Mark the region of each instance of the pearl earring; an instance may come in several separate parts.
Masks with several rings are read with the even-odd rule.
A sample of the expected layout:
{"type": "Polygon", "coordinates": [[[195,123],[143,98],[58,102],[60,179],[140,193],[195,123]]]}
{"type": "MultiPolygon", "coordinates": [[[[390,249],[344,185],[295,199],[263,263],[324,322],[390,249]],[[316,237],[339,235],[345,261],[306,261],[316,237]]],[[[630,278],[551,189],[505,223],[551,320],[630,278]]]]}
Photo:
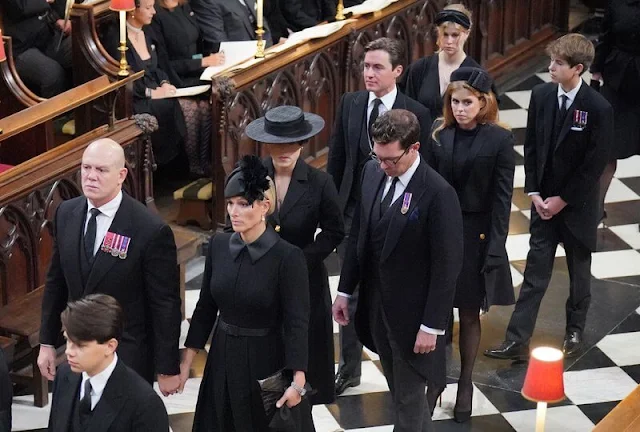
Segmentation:
{"type": "Polygon", "coordinates": [[[266,220],[264,215],[262,215],[261,220],[264,221],[266,220]]]}

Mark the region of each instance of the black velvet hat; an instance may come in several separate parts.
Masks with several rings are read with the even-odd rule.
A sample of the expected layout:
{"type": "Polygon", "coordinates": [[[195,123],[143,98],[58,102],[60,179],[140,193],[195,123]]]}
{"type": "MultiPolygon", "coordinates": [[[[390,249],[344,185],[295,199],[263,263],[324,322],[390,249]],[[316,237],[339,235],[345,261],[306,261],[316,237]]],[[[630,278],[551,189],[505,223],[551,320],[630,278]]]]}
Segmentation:
{"type": "Polygon", "coordinates": [[[486,71],[482,69],[473,67],[461,67],[451,73],[450,82],[459,81],[466,81],[470,86],[479,91],[485,93],[490,93],[493,81],[486,71]]]}
{"type": "Polygon", "coordinates": [[[448,10],[443,10],[437,13],[434,22],[436,27],[445,22],[451,22],[456,23],[462,26],[467,30],[471,28],[471,23],[469,17],[464,13],[457,10],[447,9],[448,10]]]}
{"type": "Polygon", "coordinates": [[[259,142],[276,144],[291,143],[303,141],[312,137],[319,133],[324,127],[324,122],[323,118],[315,114],[304,112],[297,106],[284,106],[274,107],[266,112],[264,117],[259,118],[250,123],[245,129],[245,134],[250,138],[259,142]]]}
{"type": "Polygon", "coordinates": [[[259,157],[252,155],[245,155],[238,163],[236,167],[227,178],[224,193],[225,198],[229,198],[239,196],[243,196],[250,204],[257,200],[264,200],[264,192],[268,190],[270,186],[267,169],[263,164],[259,157]]]}

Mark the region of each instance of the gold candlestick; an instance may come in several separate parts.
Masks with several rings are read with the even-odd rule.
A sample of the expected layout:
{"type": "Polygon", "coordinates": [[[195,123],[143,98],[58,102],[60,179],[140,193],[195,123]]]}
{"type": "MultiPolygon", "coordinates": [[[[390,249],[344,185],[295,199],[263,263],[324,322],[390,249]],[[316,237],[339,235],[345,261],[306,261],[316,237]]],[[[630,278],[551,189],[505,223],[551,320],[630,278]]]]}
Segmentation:
{"type": "Polygon", "coordinates": [[[265,57],[265,41],[263,40],[263,36],[265,32],[262,27],[258,27],[256,31],[257,39],[257,47],[255,56],[254,56],[256,59],[265,57]]]}
{"type": "Polygon", "coordinates": [[[335,19],[338,21],[344,20],[345,19],[344,10],[344,5],[343,0],[339,0],[337,6],[335,19]]]}
{"type": "Polygon", "coordinates": [[[126,11],[119,11],[120,29],[120,44],[118,49],[121,53],[120,64],[120,69],[117,75],[122,78],[129,76],[128,66],[126,58],[126,53],[127,49],[126,42],[126,11]]]}

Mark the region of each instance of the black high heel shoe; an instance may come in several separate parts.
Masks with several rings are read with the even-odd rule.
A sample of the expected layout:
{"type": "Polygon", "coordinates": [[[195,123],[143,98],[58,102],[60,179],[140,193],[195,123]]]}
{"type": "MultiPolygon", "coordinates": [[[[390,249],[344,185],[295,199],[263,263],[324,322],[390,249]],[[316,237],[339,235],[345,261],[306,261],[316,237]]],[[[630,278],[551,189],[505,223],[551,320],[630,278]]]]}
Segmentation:
{"type": "Polygon", "coordinates": [[[469,396],[468,403],[469,409],[464,411],[458,409],[458,402],[460,399],[460,384],[459,382],[458,392],[456,400],[456,404],[454,408],[454,420],[458,423],[462,423],[467,422],[470,418],[472,411],[473,388],[473,384],[471,384],[471,391],[469,392],[470,398],[469,396]]]}
{"type": "Polygon", "coordinates": [[[441,408],[442,406],[442,394],[446,387],[437,388],[433,387],[428,387],[426,394],[427,401],[431,416],[433,416],[435,408],[437,402],[441,408]]]}

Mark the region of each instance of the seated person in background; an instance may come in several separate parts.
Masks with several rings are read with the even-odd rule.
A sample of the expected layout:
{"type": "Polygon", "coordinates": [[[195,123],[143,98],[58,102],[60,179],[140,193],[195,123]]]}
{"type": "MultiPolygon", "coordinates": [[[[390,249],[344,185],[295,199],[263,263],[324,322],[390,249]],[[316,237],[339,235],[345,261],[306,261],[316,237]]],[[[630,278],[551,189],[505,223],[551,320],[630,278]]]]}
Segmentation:
{"type": "MultiPolygon", "coordinates": [[[[191,5],[203,35],[204,40],[209,43],[216,43],[228,41],[246,41],[256,39],[256,32],[257,17],[255,0],[191,0],[191,5]]],[[[263,24],[265,32],[263,39],[267,42],[267,46],[271,45],[270,27],[265,18],[263,24]]]]}
{"type": "Polygon", "coordinates": [[[0,349],[0,432],[11,432],[11,416],[12,394],[12,384],[9,375],[8,366],[5,360],[2,349],[0,349]]]}
{"type": "Polygon", "coordinates": [[[274,44],[280,42],[281,38],[287,38],[290,32],[296,32],[306,28],[315,26],[317,24],[316,20],[307,15],[302,8],[302,0],[265,0],[264,9],[264,15],[270,25],[272,39],[274,44]]]}
{"type": "Polygon", "coordinates": [[[334,21],[335,19],[337,2],[336,0],[300,0],[304,12],[318,23],[325,21],[334,21]]]}
{"type": "MultiPolygon", "coordinates": [[[[142,27],[150,25],[155,14],[154,0],[135,0],[135,9],[127,17],[127,60],[133,71],[145,70],[144,76],[133,83],[134,113],[148,113],[154,115],[158,121],[159,129],[151,135],[155,159],[159,165],[166,165],[180,154],[182,142],[184,144],[191,174],[196,175],[204,175],[210,163],[209,140],[205,137],[210,135],[210,121],[201,128],[201,112],[198,107],[198,102],[192,99],[174,98],[176,87],[171,84],[169,74],[160,67],[158,57],[159,39],[151,27],[142,27]],[[190,120],[185,122],[185,116],[190,120]],[[206,131],[208,124],[209,132],[206,131]]],[[[114,26],[107,35],[105,47],[114,58],[119,59],[118,43],[119,37],[118,27],[114,26]]]]}
{"type": "Polygon", "coordinates": [[[13,51],[17,71],[21,79],[39,96],[46,98],[52,97],[70,88],[71,81],[70,74],[72,65],[71,38],[67,36],[71,33],[71,26],[69,22],[65,26],[64,19],[65,0],[4,0],[6,35],[12,37],[13,51]],[[65,33],[62,42],[57,50],[61,31],[65,33]]]}
{"type": "Polygon", "coordinates": [[[169,430],[168,417],[164,404],[148,382],[118,359],[116,351],[124,330],[124,314],[120,305],[113,297],[103,294],[91,294],[67,305],[60,318],[65,332],[67,362],[60,366],[53,387],[53,398],[48,430],[52,432],[82,431],[145,432],[164,432],[169,430]]]}

